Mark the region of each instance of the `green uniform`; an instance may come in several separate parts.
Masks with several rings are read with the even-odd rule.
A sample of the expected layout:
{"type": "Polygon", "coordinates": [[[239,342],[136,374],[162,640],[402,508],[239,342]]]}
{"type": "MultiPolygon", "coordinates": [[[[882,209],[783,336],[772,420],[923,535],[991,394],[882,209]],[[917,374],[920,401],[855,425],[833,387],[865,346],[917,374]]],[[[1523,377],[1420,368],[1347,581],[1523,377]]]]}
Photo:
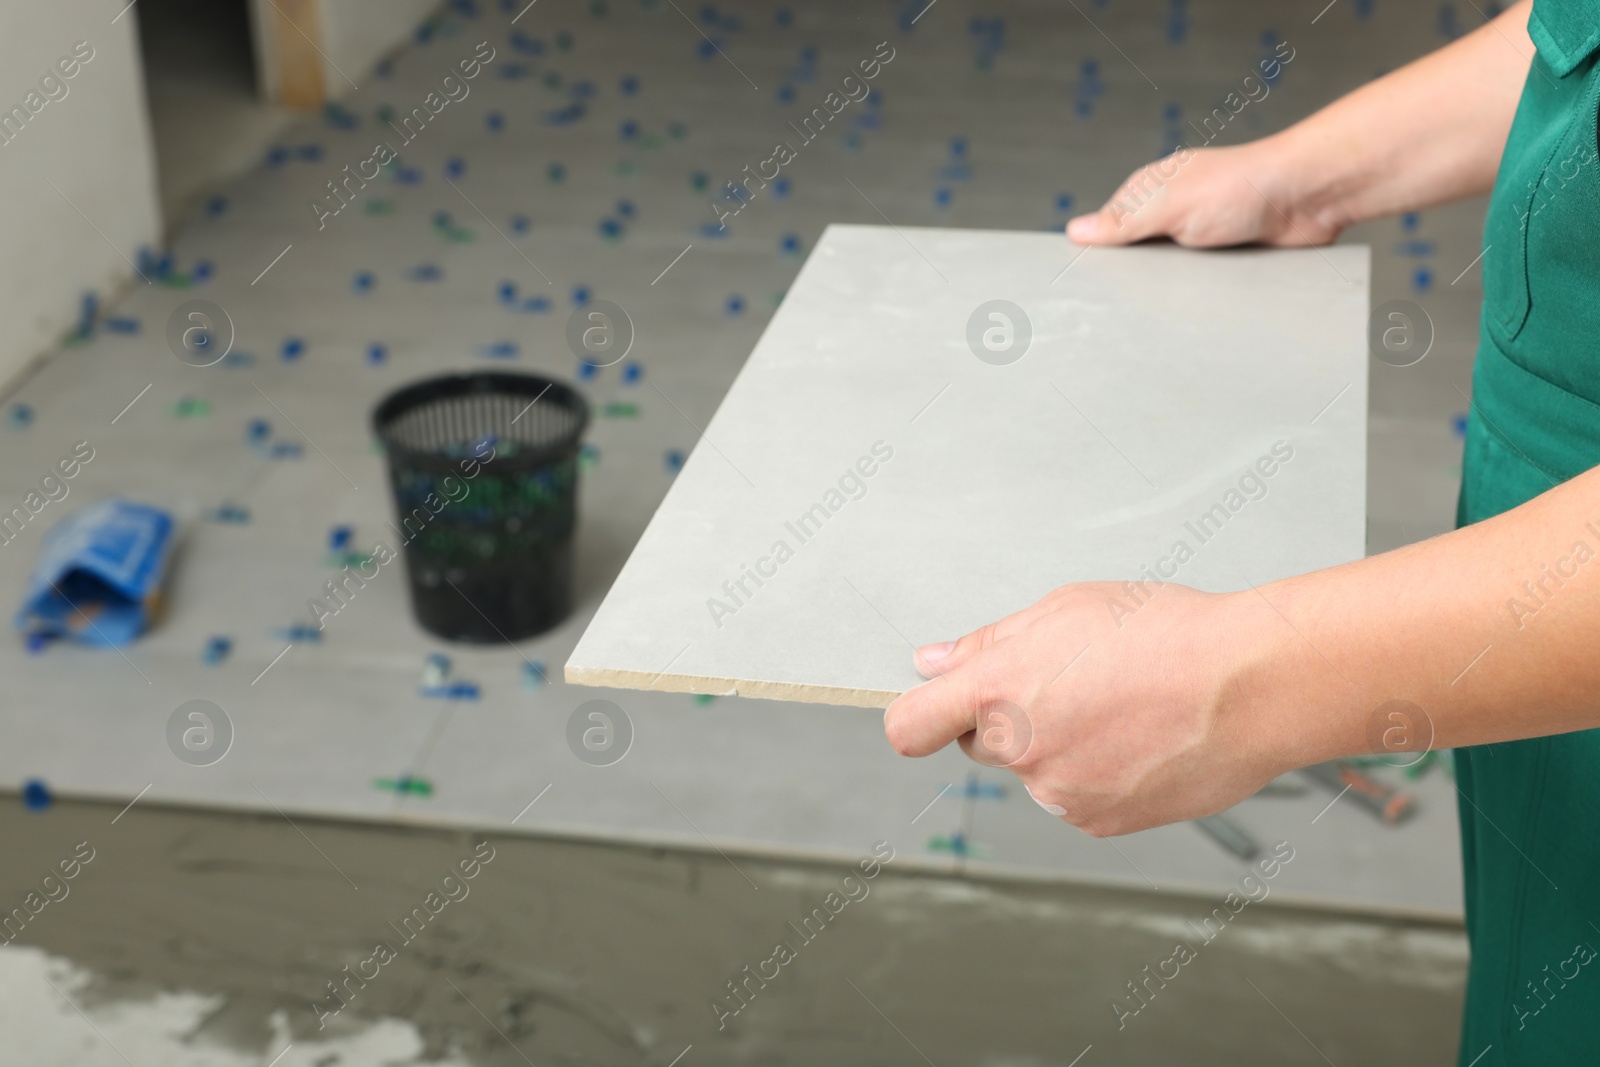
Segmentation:
{"type": "MultiPolygon", "coordinates": [[[[1537,48],[1503,158],[1485,225],[1484,300],[1458,521],[1472,523],[1514,507],[1600,463],[1600,160],[1597,154],[1597,104],[1600,100],[1600,0],[1536,0],[1529,29],[1537,48]]],[[[1489,1067],[1600,1064],[1600,729],[1456,751],[1471,963],[1459,1064],[1489,1067]]],[[[1518,642],[1535,640],[1544,606],[1559,613],[1562,597],[1593,597],[1600,577],[1600,504],[1596,498],[1590,524],[1571,530],[1571,554],[1547,563],[1558,578],[1583,575],[1569,590],[1546,578],[1542,586],[1507,590],[1504,637],[1495,639],[1489,656],[1516,656],[1518,642]]]]}

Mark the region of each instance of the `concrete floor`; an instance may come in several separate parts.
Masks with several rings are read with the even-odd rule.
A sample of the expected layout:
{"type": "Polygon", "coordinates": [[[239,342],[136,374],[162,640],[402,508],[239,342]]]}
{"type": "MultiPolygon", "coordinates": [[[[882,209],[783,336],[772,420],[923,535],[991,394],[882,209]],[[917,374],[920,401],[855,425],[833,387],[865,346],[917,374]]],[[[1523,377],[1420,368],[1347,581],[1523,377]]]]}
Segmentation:
{"type": "Polygon", "coordinates": [[[482,839],[458,833],[168,809],[64,802],[35,814],[10,797],[0,807],[0,906],[21,907],[49,871],[86,841],[94,856],[0,956],[0,1034],[29,1067],[439,1065],[483,1067],[524,1064],[965,1064],[1001,1067],[1272,1063],[1278,1065],[1453,1064],[1467,950],[1460,928],[1252,904],[1119,1031],[1111,1002],[1158,960],[1220,901],[1179,896],[901,874],[890,863],[838,917],[719,1031],[710,1003],[747,964],[754,966],[839,884],[845,869],[756,858],[493,835],[493,857],[409,944],[393,929],[482,839]],[[322,1030],[313,1000],[332,1008],[326,985],[372,954],[379,940],[397,952],[322,1030]]]}

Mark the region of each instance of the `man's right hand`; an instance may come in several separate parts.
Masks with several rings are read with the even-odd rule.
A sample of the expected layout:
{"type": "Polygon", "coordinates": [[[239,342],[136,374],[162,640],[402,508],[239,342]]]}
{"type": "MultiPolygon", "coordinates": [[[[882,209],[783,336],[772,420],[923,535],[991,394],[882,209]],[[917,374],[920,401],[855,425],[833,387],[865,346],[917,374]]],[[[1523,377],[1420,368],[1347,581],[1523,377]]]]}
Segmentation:
{"type": "Polygon", "coordinates": [[[1066,236],[1081,245],[1121,245],[1164,236],[1188,247],[1216,247],[1254,243],[1290,247],[1330,244],[1342,229],[1327,212],[1319,213],[1304,206],[1305,194],[1285,172],[1287,149],[1276,137],[1240,146],[1196,149],[1184,148],[1133,173],[1097,212],[1072,219],[1066,236]]]}

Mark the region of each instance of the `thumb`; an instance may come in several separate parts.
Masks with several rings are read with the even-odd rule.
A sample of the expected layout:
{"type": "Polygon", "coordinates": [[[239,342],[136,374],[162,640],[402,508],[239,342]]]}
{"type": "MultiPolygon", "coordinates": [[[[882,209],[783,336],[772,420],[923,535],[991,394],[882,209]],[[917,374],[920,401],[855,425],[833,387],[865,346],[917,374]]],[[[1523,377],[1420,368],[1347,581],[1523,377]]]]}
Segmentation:
{"type": "Polygon", "coordinates": [[[1158,217],[1165,213],[1152,201],[1161,201],[1164,190],[1161,184],[1151,185],[1153,179],[1148,178],[1149,168],[1143,168],[1129,178],[1097,212],[1072,219],[1068,224],[1067,236],[1076,243],[1086,245],[1125,245],[1165,233],[1164,220],[1158,217]]]}
{"type": "Polygon", "coordinates": [[[917,757],[929,755],[942,749],[977,726],[976,710],[980,703],[969,690],[970,671],[963,671],[951,676],[942,676],[908,690],[890,704],[884,718],[885,734],[892,747],[901,755],[917,757]]]}
{"type": "Polygon", "coordinates": [[[1102,216],[1106,214],[1106,208],[1096,212],[1077,216],[1069,221],[1066,231],[1067,237],[1075,243],[1082,245],[1091,245],[1105,243],[1110,240],[1115,229],[1114,224],[1108,225],[1102,216]]]}
{"type": "Polygon", "coordinates": [[[915,650],[914,666],[925,677],[944,675],[967,663],[980,652],[1019,633],[1039,619],[1057,610],[1059,603],[1052,594],[1047,594],[1029,606],[963,636],[955,641],[947,641],[923,646],[915,650]]]}
{"type": "Polygon", "coordinates": [[[1095,213],[1083,215],[1073,219],[1068,223],[1067,236],[1079,245],[1100,245],[1115,246],[1129,244],[1151,236],[1154,228],[1147,224],[1148,220],[1138,220],[1138,213],[1129,211],[1114,198],[1095,213]]]}

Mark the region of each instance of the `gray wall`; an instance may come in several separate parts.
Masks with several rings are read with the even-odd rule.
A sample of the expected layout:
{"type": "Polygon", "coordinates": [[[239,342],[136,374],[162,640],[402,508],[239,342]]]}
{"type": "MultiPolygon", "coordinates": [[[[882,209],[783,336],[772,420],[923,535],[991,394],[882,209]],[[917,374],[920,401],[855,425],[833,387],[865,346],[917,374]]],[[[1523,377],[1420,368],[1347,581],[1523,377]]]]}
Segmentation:
{"type": "Polygon", "coordinates": [[[98,290],[103,298],[135,276],[131,264],[139,245],[156,246],[161,228],[134,10],[116,18],[127,0],[104,0],[45,3],[6,0],[0,20],[0,112],[34,103],[37,113],[8,127],[9,142],[0,144],[0,324],[0,384],[13,382],[20,371],[57,343],[76,321],[83,291],[98,290]],[[55,65],[81,41],[93,55],[71,79],[60,78],[55,65]],[[47,88],[61,99],[49,100],[39,83],[48,72],[61,80],[47,88]]]}

